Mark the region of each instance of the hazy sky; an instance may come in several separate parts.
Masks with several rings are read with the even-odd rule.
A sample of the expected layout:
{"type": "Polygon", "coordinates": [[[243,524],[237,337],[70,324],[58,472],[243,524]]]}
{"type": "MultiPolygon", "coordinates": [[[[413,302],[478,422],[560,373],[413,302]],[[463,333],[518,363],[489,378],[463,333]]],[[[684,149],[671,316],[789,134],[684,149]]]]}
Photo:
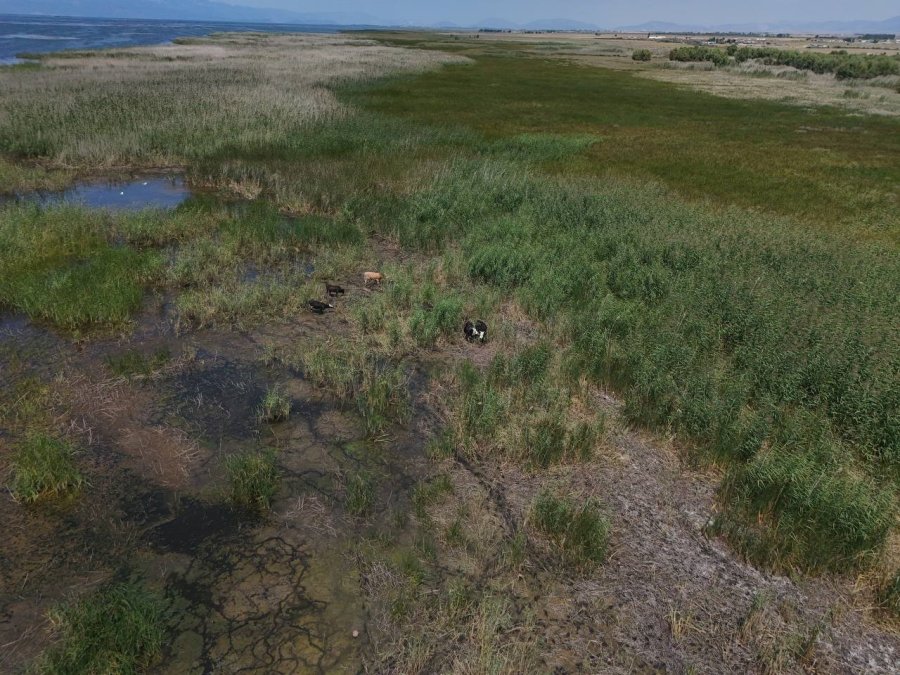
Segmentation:
{"type": "Polygon", "coordinates": [[[708,23],[763,22],[800,19],[811,21],[862,19],[877,20],[900,15],[900,2],[896,0],[702,0],[448,0],[441,2],[413,0],[256,0],[226,0],[232,4],[274,7],[305,12],[364,12],[385,20],[401,23],[429,23],[446,20],[459,23],[476,22],[486,18],[499,17],[522,23],[541,18],[566,18],[609,26],[632,24],[653,20],[681,23],[708,23]]]}

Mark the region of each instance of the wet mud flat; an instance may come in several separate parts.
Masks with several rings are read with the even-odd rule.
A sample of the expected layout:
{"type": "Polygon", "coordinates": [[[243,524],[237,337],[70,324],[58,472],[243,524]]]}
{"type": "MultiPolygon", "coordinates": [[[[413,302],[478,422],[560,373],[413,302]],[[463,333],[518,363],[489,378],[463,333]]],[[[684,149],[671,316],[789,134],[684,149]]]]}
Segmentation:
{"type": "MultiPolygon", "coordinates": [[[[465,672],[765,672],[813,670],[824,672],[893,672],[900,643],[888,628],[859,621],[845,584],[831,579],[796,580],[756,570],[706,532],[720,476],[685,467],[673,445],[623,426],[615,427],[599,453],[588,460],[534,470],[497,457],[452,453],[436,458],[429,448],[452,417],[446,376],[465,362],[487,372],[495,357],[538,342],[541,328],[516,312],[503,318],[506,337],[472,346],[458,334],[433,349],[413,351],[401,357],[411,410],[407,420],[371,435],[358,408],[315,385],[297,364],[271,355],[354,339],[348,309],[376,298],[340,278],[350,291],[334,311],[319,317],[305,311],[283,320],[201,330],[179,323],[173,296],[145,298],[144,309],[123,333],[74,336],[18,315],[0,315],[0,380],[6,405],[36,387],[49,391],[42,403],[50,423],[78,445],[77,464],[88,482],[75,497],[31,506],[0,498],[0,522],[7,526],[0,562],[0,672],[22,672],[54,639],[47,610],[70,597],[86,596],[114,580],[137,579],[164,598],[167,640],[153,672],[434,672],[454,666],[465,672]],[[530,519],[535,498],[548,484],[582,499],[601,498],[613,522],[609,561],[590,571],[573,569],[532,530],[530,519]],[[269,511],[258,515],[231,503],[226,460],[263,449],[273,450],[280,481],[269,511]],[[269,423],[258,415],[265,397],[276,385],[288,401],[288,420],[269,423]],[[363,516],[347,508],[350,489],[364,475],[371,503],[363,516]]],[[[594,391],[589,406],[616,420],[620,403],[605,392],[594,391]]],[[[6,475],[17,430],[0,429],[0,472],[6,475]]],[[[310,278],[313,262],[299,255],[292,263],[310,278]]],[[[378,256],[407,263],[401,251],[384,249],[378,256]]],[[[266,268],[248,266],[247,281],[266,275],[266,268]]]]}
{"type": "MultiPolygon", "coordinates": [[[[174,358],[153,377],[125,378],[110,374],[109,358],[135,347],[128,339],[114,338],[71,343],[66,336],[17,316],[5,316],[0,336],[5,386],[16,387],[31,379],[54,385],[59,407],[80,447],[78,462],[88,481],[80,494],[59,504],[20,505],[4,494],[0,510],[7,534],[0,561],[0,644],[5,645],[0,661],[3,672],[20,672],[48,643],[47,609],[74,594],[87,593],[114,578],[140,577],[165,596],[171,640],[155,672],[358,672],[366,642],[366,618],[353,549],[359,538],[390,524],[389,514],[418,481],[424,440],[401,429],[392,430],[391,441],[372,443],[354,411],[346,409],[305,381],[300,372],[262,363],[259,336],[223,331],[200,331],[179,335],[163,320],[147,344],[135,345],[148,354],[163,347],[174,358]],[[280,488],[269,513],[258,517],[229,502],[222,461],[231,454],[262,447],[276,448],[280,488]],[[373,513],[362,519],[344,512],[341,492],[347,476],[363,471],[379,478],[373,513]],[[260,424],[257,414],[266,389],[278,382],[292,401],[290,419],[276,424],[260,424]]],[[[303,317],[298,325],[282,327],[282,340],[322,330],[315,317],[303,317]]],[[[5,469],[10,457],[8,446],[0,450],[5,469]]]]}

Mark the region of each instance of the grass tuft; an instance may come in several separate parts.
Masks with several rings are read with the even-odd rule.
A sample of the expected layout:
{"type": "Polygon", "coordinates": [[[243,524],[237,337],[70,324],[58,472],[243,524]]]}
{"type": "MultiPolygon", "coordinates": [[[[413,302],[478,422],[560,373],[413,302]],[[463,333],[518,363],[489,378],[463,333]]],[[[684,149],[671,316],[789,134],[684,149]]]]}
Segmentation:
{"type": "Polygon", "coordinates": [[[132,582],[123,582],[108,587],[94,594],[55,608],[50,613],[50,621],[61,639],[38,659],[34,670],[41,674],[85,673],[129,675],[146,670],[160,657],[165,638],[164,621],[164,607],[162,598],[132,582]]]}
{"type": "Polygon", "coordinates": [[[374,507],[376,486],[374,478],[368,473],[361,472],[353,475],[347,479],[345,487],[344,505],[348,513],[354,516],[361,517],[369,515],[374,507]]]}
{"type": "Polygon", "coordinates": [[[231,498],[237,504],[248,509],[263,513],[268,510],[278,490],[279,475],[274,449],[265,451],[253,451],[229,457],[226,461],[226,469],[231,486],[231,498]]]}
{"type": "Polygon", "coordinates": [[[542,492],[533,505],[531,519],[536,529],[550,538],[565,557],[579,566],[600,564],[605,561],[608,547],[610,525],[597,502],[589,499],[578,505],[572,499],[556,497],[548,492],[542,492]]]}
{"type": "Polygon", "coordinates": [[[276,386],[268,389],[258,412],[258,419],[263,422],[272,423],[280,422],[288,419],[290,415],[291,403],[290,399],[280,392],[280,387],[276,386]]]}
{"type": "Polygon", "coordinates": [[[41,433],[32,433],[24,440],[13,457],[11,491],[16,499],[30,503],[43,498],[60,496],[76,492],[83,486],[85,481],[73,462],[75,448],[67,442],[41,433]]]}

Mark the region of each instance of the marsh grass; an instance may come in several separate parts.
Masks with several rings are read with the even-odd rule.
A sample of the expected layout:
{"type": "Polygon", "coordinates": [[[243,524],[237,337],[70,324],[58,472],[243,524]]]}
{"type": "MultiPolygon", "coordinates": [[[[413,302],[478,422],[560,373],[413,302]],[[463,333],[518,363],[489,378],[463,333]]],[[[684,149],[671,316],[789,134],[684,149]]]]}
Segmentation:
{"type": "Polygon", "coordinates": [[[226,459],[225,466],[231,488],[231,498],[238,505],[253,511],[262,513],[268,510],[278,490],[279,478],[279,471],[276,464],[276,455],[273,449],[263,451],[252,451],[232,456],[226,459]]]}
{"type": "Polygon", "coordinates": [[[407,420],[410,413],[408,378],[404,365],[387,359],[375,350],[369,350],[360,343],[347,342],[343,343],[333,342],[302,350],[288,361],[303,368],[305,376],[343,402],[353,402],[364,421],[368,436],[378,436],[391,425],[407,420]]]}
{"type": "Polygon", "coordinates": [[[283,394],[277,385],[268,389],[264,397],[257,414],[260,421],[270,423],[274,423],[284,421],[289,418],[291,409],[291,402],[289,398],[283,394]]]}
{"type": "Polygon", "coordinates": [[[207,158],[267,154],[270,148],[293,147],[304,140],[297,132],[310,123],[342,117],[346,112],[326,85],[367,79],[391,73],[420,71],[455,59],[436,52],[405,50],[347,37],[282,35],[253,41],[224,36],[174,45],[101,52],[40,56],[44,68],[34,71],[3,70],[0,75],[0,152],[21,156],[40,157],[65,166],[169,166],[207,158]],[[232,51],[227,59],[221,58],[223,47],[232,51]]]}
{"type": "Polygon", "coordinates": [[[139,376],[148,377],[160,371],[171,361],[171,353],[167,348],[163,347],[155,350],[152,354],[148,355],[136,349],[131,349],[119,354],[106,356],[106,361],[111,371],[118,376],[129,378],[139,376]]]}
{"type": "Polygon", "coordinates": [[[579,566],[587,566],[599,564],[605,561],[608,547],[610,524],[598,503],[592,500],[585,500],[579,504],[569,498],[559,498],[548,492],[542,492],[533,505],[530,518],[536,530],[548,537],[569,561],[579,566]]]}
{"type": "Polygon", "coordinates": [[[86,482],[74,463],[75,449],[69,442],[41,433],[30,433],[20,444],[13,457],[12,466],[11,492],[16,499],[27,503],[31,503],[46,498],[55,498],[78,492],[86,482]]]}
{"type": "Polygon", "coordinates": [[[27,166],[10,161],[0,156],[0,195],[14,195],[37,191],[57,191],[68,187],[71,180],[70,174],[64,171],[52,171],[36,166],[27,166]]]}
{"type": "Polygon", "coordinates": [[[836,467],[818,462],[812,457],[779,448],[759,455],[745,467],[736,471],[725,491],[733,514],[743,516],[736,523],[725,516],[719,530],[731,535],[745,554],[757,563],[771,564],[775,561],[801,568],[843,569],[857,566],[880,547],[894,523],[895,506],[893,492],[886,488],[875,488],[869,482],[836,467]],[[772,520],[770,527],[760,528],[738,523],[753,523],[755,519],[772,520]]]}
{"type": "Polygon", "coordinates": [[[563,60],[494,54],[470,50],[474,64],[453,65],[409,79],[352,87],[343,97],[367,110],[440,130],[454,129],[469,133],[470,142],[459,136],[458,150],[473,153],[485,138],[500,145],[531,134],[561,139],[603,138],[564,155],[564,161],[545,161],[546,168],[567,177],[612,175],[658,180],[685,197],[739,205],[790,216],[814,226],[837,225],[855,233],[898,224],[896,198],[886,186],[898,183],[897,167],[886,159],[900,151],[897,119],[849,115],[835,108],[819,108],[813,112],[777,102],[724,98],[637,76],[632,72],[576,65],[563,60]],[[820,148],[829,148],[829,163],[819,161],[820,148]],[[804,166],[803,175],[795,173],[795,166],[804,166]],[[880,138],[891,138],[885,146],[880,138]]]}
{"type": "Polygon", "coordinates": [[[879,604],[888,614],[896,618],[900,618],[900,569],[889,578],[882,585],[877,592],[877,596],[879,604]]]}
{"type": "Polygon", "coordinates": [[[49,614],[51,625],[59,637],[59,642],[47,650],[36,662],[33,671],[41,674],[76,673],[131,673],[142,672],[153,664],[161,655],[165,638],[164,617],[165,606],[162,598],[133,582],[120,582],[107,587],[95,593],[54,608],[49,614]]]}
{"type": "MultiPolygon", "coordinates": [[[[800,476],[854,476],[852,484],[839,479],[817,497],[831,501],[817,510],[839,515],[858,530],[821,549],[815,534],[816,511],[804,498],[790,499],[756,481],[744,481],[745,492],[758,491],[761,500],[751,499],[753,513],[734,504],[749,522],[766,513],[776,538],[788,533],[792,543],[774,557],[814,567],[849,565],[880,547],[897,507],[888,497],[898,474],[898,429],[892,411],[900,394],[895,376],[900,348],[890,327],[898,311],[900,260],[891,248],[874,242],[847,245],[845,237],[808,233],[792,222],[686,205],[655,185],[612,184],[582,188],[544,178],[526,178],[515,165],[481,163],[453,167],[431,191],[418,193],[373,224],[412,248],[431,250],[455,241],[468,259],[469,272],[483,282],[504,288],[536,319],[555,324],[572,344],[570,365],[590,379],[622,392],[627,419],[649,427],[673,429],[695,440],[701,453],[742,466],[768,445],[787,443],[806,454],[800,476]]],[[[526,357],[536,365],[496,365],[494,381],[468,371],[460,374],[459,438],[468,449],[493,441],[510,448],[500,426],[501,415],[529,388],[507,388],[504,383],[541,376],[540,351],[526,357]]],[[[532,431],[539,466],[560,455],[563,445],[549,427],[532,431]]]]}
{"type": "Polygon", "coordinates": [[[453,492],[453,484],[449,476],[445,474],[440,474],[429,481],[417,484],[413,492],[412,501],[414,513],[421,523],[427,521],[428,517],[428,508],[438,503],[448,494],[453,492]]]}
{"type": "Polygon", "coordinates": [[[374,477],[365,471],[351,475],[346,479],[344,489],[344,506],[348,513],[357,517],[363,517],[371,514],[374,506],[376,485],[374,477]]]}

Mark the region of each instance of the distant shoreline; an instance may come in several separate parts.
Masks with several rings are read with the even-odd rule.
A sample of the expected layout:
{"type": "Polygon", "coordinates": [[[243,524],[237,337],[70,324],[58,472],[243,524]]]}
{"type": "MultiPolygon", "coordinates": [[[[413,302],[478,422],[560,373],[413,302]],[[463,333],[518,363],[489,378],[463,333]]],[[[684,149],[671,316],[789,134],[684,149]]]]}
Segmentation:
{"type": "Polygon", "coordinates": [[[363,26],[344,26],[321,24],[287,24],[219,21],[95,18],[38,15],[0,14],[0,66],[22,62],[18,54],[46,54],[64,51],[147,46],[166,44],[179,37],[204,37],[216,32],[334,33],[363,26]]]}

